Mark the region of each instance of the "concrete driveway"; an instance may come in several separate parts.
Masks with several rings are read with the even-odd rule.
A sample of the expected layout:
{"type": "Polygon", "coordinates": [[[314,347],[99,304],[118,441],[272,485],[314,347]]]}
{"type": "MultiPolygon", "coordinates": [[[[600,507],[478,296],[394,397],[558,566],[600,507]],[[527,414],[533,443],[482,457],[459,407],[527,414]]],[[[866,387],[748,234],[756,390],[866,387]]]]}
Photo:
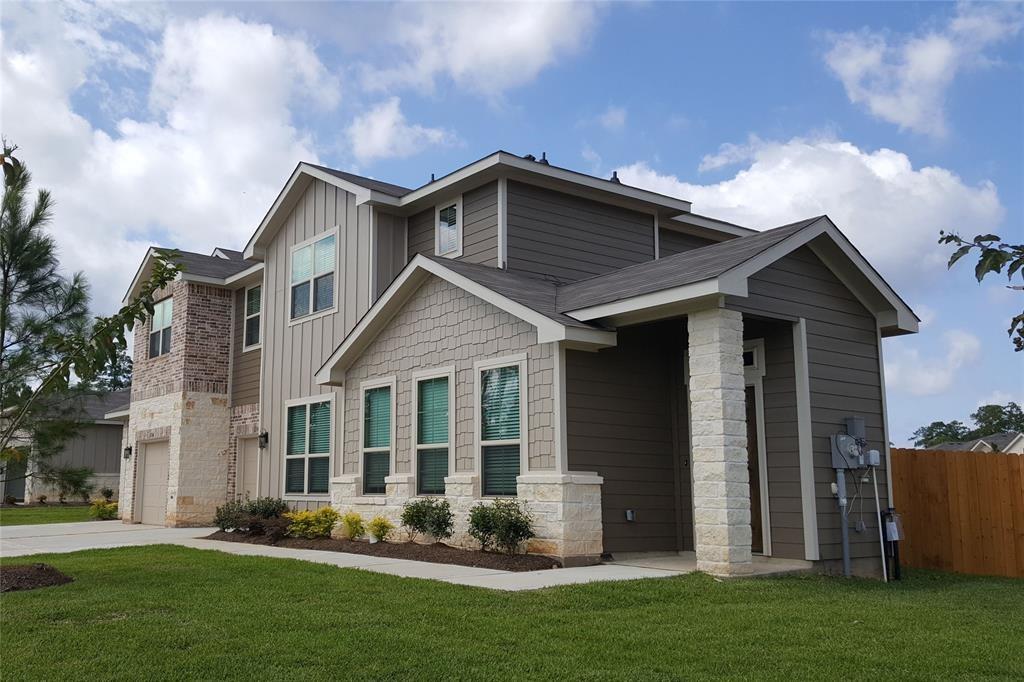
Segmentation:
{"type": "Polygon", "coordinates": [[[158,544],[177,544],[181,541],[206,536],[213,532],[215,528],[166,528],[158,526],[135,524],[128,525],[115,520],[32,525],[0,526],[0,557],[6,558],[41,553],[63,553],[89,549],[158,544]]]}

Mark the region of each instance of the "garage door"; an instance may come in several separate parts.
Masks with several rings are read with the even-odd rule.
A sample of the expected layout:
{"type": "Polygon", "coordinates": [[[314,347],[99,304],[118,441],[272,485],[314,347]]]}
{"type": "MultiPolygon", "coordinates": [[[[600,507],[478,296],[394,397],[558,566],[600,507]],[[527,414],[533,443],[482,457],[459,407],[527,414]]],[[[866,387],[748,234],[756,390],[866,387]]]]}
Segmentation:
{"type": "Polygon", "coordinates": [[[143,473],[141,486],[142,494],[142,504],[141,521],[146,524],[164,525],[166,521],[167,493],[168,481],[168,457],[169,453],[168,442],[147,443],[144,447],[143,464],[143,473]]]}

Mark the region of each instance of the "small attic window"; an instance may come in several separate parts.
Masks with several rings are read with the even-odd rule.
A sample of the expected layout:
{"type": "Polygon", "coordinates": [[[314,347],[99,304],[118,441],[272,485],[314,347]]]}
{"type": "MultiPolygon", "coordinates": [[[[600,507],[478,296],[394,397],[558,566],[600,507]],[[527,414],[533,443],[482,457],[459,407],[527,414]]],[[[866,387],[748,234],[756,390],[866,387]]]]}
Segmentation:
{"type": "Polygon", "coordinates": [[[438,205],[436,209],[436,218],[435,255],[453,258],[461,256],[462,250],[462,200],[461,195],[457,200],[451,203],[438,205]]]}

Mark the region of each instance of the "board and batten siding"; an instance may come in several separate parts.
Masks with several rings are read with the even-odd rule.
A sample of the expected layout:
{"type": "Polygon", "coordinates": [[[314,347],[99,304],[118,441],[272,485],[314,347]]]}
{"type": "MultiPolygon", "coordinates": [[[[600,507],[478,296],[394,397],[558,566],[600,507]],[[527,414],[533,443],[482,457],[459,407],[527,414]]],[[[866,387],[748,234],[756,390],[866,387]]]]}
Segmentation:
{"type": "MultiPolygon", "coordinates": [[[[498,267],[498,201],[497,180],[462,194],[463,245],[460,260],[494,267],[498,267]]],[[[435,206],[409,217],[408,258],[413,258],[416,254],[435,255],[435,206]]],[[[448,200],[440,204],[451,204],[448,200]]]]}
{"type": "MultiPolygon", "coordinates": [[[[343,406],[342,392],[315,384],[313,375],[367,310],[371,299],[371,229],[370,206],[356,206],[354,195],[316,179],[308,188],[267,248],[265,256],[263,366],[261,425],[269,434],[267,465],[262,475],[261,487],[274,496],[283,495],[283,455],[286,432],[285,412],[287,400],[334,393],[332,476],[341,474],[343,406]],[[336,228],[335,312],[289,324],[291,247],[336,228]]],[[[329,503],[329,495],[311,497],[296,504],[313,508],[329,503]]]]}
{"type": "Polygon", "coordinates": [[[650,215],[515,181],[508,181],[507,194],[508,269],[560,282],[575,281],[654,259],[654,217],[650,215]]]}
{"type": "MultiPolygon", "coordinates": [[[[881,379],[875,318],[809,248],[803,247],[749,278],[747,298],[727,298],[728,307],[753,315],[772,315],[793,321],[803,317],[806,321],[814,470],[814,486],[821,560],[841,559],[840,518],[836,501],[830,489],[835,477],[831,464],[830,434],[845,431],[844,416],[859,416],[865,420],[868,448],[884,452],[887,435],[884,431],[881,379]]],[[[866,532],[850,532],[851,557],[856,558],[878,556],[879,548],[876,522],[870,485],[864,484],[858,504],[863,504],[863,517],[858,506],[851,509],[851,522],[862,518],[867,527],[866,532]]],[[[883,456],[878,485],[882,508],[889,506],[886,496],[888,474],[883,456]]],[[[848,486],[855,491],[857,483],[848,477],[848,486]]]]}
{"type": "Polygon", "coordinates": [[[85,424],[75,436],[68,440],[63,449],[47,463],[51,466],[58,467],[91,468],[95,474],[118,474],[120,470],[122,447],[122,426],[115,424],[85,424]]]}
{"type": "Polygon", "coordinates": [[[692,495],[689,462],[689,424],[682,369],[686,340],[685,330],[679,320],[619,329],[617,346],[597,352],[566,350],[566,414],[568,441],[568,462],[570,471],[595,471],[604,478],[601,495],[604,547],[606,552],[675,551],[693,549],[692,495]],[[635,521],[626,521],[626,510],[635,511],[635,521]]]}
{"type": "MultiPolygon", "coordinates": [[[[259,403],[261,356],[261,351],[259,347],[248,350],[244,350],[245,295],[247,291],[243,288],[235,292],[235,303],[233,327],[233,351],[231,391],[231,401],[232,407],[259,403]]],[[[264,331],[265,324],[261,315],[261,338],[264,331]]]]}
{"type": "Polygon", "coordinates": [[[662,258],[691,250],[712,244],[719,243],[714,240],[689,234],[676,230],[663,228],[659,228],[659,256],[662,258]]]}

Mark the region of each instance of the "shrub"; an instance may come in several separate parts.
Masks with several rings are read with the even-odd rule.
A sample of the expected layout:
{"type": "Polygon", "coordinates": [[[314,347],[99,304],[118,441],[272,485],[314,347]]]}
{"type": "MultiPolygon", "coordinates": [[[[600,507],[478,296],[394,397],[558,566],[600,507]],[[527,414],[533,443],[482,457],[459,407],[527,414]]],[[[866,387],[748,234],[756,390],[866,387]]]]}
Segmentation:
{"type": "Polygon", "coordinates": [[[251,516],[263,519],[279,518],[289,511],[288,503],[281,499],[269,497],[260,497],[255,499],[246,501],[243,506],[245,512],[251,516]]]}
{"type": "Polygon", "coordinates": [[[45,505],[48,498],[46,494],[42,494],[37,496],[37,500],[40,505],[45,505]]]}
{"type": "Polygon", "coordinates": [[[103,487],[100,492],[101,496],[109,503],[112,499],[114,494],[114,490],[108,487],[103,487]]]}
{"type": "Polygon", "coordinates": [[[264,519],[250,516],[248,521],[249,525],[246,533],[251,536],[260,536],[268,538],[271,543],[275,543],[287,536],[291,522],[288,518],[276,518],[264,519]]]}
{"type": "Polygon", "coordinates": [[[429,497],[406,502],[401,517],[402,524],[409,529],[410,534],[414,540],[417,534],[421,534],[433,536],[437,542],[451,537],[454,532],[454,519],[448,501],[429,497]]]}
{"type": "Polygon", "coordinates": [[[516,501],[499,499],[489,505],[482,503],[476,505],[470,510],[469,523],[469,534],[480,542],[482,549],[486,551],[493,546],[509,554],[515,554],[523,542],[535,536],[530,515],[516,501]]]}
{"type": "Polygon", "coordinates": [[[15,505],[17,502],[16,498],[12,495],[5,495],[4,500],[4,504],[9,505],[15,505]]]}
{"type": "Polygon", "coordinates": [[[118,510],[118,504],[115,502],[110,502],[102,499],[98,499],[92,502],[89,511],[90,516],[99,520],[111,520],[117,518],[118,510]]]}
{"type": "Polygon", "coordinates": [[[393,523],[385,517],[381,516],[377,516],[367,524],[367,528],[371,535],[379,541],[382,542],[386,541],[388,537],[395,527],[393,523]]]}
{"type": "Polygon", "coordinates": [[[360,539],[365,533],[364,522],[362,516],[357,512],[353,511],[349,511],[342,517],[341,522],[345,533],[348,538],[352,540],[360,539]]]}
{"type": "Polygon", "coordinates": [[[310,539],[329,537],[340,516],[338,512],[331,507],[327,506],[314,511],[300,511],[285,513],[285,518],[289,519],[288,535],[310,539]]]}
{"type": "Polygon", "coordinates": [[[245,510],[243,501],[230,501],[216,508],[215,513],[214,522],[221,531],[226,531],[240,529],[248,528],[248,515],[245,510]]]}

